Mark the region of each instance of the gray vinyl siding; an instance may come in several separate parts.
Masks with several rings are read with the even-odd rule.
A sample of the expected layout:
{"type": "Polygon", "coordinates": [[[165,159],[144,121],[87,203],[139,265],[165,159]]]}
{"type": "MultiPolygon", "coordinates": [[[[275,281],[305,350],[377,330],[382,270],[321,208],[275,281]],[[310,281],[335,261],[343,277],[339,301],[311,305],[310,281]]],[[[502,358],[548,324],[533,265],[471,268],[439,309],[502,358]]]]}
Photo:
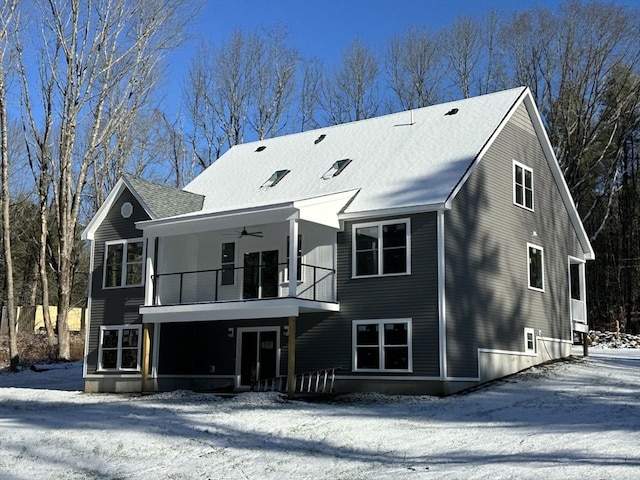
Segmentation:
{"type": "Polygon", "coordinates": [[[322,314],[301,316],[298,322],[297,353],[296,357],[297,371],[305,371],[331,367],[340,367],[342,376],[352,372],[352,321],[357,320],[390,319],[412,319],[413,374],[425,376],[439,376],[438,343],[437,258],[436,213],[425,213],[396,219],[410,218],[412,247],[411,258],[411,275],[392,276],[369,278],[352,278],[352,224],[389,220],[391,218],[369,219],[364,222],[346,222],[343,232],[338,233],[337,262],[337,288],[340,312],[332,315],[322,314]]]}
{"type": "Polygon", "coordinates": [[[580,244],[529,118],[526,108],[523,103],[481,160],[452,203],[452,210],[445,213],[447,364],[449,376],[477,377],[477,349],[484,348],[522,352],[524,348],[524,327],[533,328],[544,337],[570,340],[568,269],[568,255],[584,258],[580,244]],[[533,169],[534,212],[513,204],[513,160],[533,169]],[[528,242],[544,248],[544,293],[528,289],[528,242]]]}
{"type": "Polygon", "coordinates": [[[87,369],[88,373],[94,373],[97,365],[98,346],[100,326],[105,325],[118,325],[136,323],[140,323],[139,306],[144,302],[144,287],[134,287],[103,289],[103,269],[105,246],[105,242],[123,239],[142,238],[142,232],[135,227],[135,222],[150,219],[147,214],[129,190],[125,189],[116,201],[95,233],[94,244],[93,270],[91,274],[92,282],[90,320],[90,329],[88,337],[88,346],[87,369]],[[124,202],[130,202],[134,208],[131,217],[124,219],[120,213],[121,207],[124,202]]]}
{"type": "MultiPolygon", "coordinates": [[[[412,318],[413,336],[413,375],[439,376],[438,334],[436,213],[428,213],[404,218],[410,218],[412,244],[411,275],[352,279],[351,270],[352,247],[351,240],[352,223],[346,223],[344,232],[338,233],[337,270],[339,313],[302,314],[296,319],[296,372],[303,372],[338,367],[342,376],[352,373],[352,322],[356,320],[412,318]]],[[[170,324],[161,325],[158,375],[208,375],[210,365],[215,365],[215,375],[235,375],[237,337],[228,338],[228,329],[265,326],[283,327],[289,323],[287,318],[264,319],[170,324]]],[[[288,337],[280,335],[280,375],[286,375],[288,356],[288,337]]],[[[377,220],[390,220],[386,217],[377,220]]]]}

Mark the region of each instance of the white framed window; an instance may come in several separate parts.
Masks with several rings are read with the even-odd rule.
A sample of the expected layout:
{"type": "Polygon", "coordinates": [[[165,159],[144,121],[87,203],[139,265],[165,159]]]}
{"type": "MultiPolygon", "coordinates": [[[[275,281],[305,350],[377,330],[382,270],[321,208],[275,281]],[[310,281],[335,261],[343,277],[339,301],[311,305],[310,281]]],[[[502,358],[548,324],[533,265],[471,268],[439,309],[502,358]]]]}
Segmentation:
{"type": "Polygon", "coordinates": [[[385,319],[383,320],[369,320],[353,321],[352,331],[353,345],[353,371],[406,372],[412,371],[412,319],[385,319]]]}
{"type": "Polygon", "coordinates": [[[140,371],[141,339],[142,325],[123,325],[121,326],[101,326],[98,357],[98,370],[129,371],[140,371]]]}
{"type": "Polygon", "coordinates": [[[514,204],[533,211],[534,209],[533,182],[533,173],[532,169],[514,161],[513,166],[514,183],[513,186],[513,200],[514,204]]]}
{"type": "Polygon", "coordinates": [[[137,286],[142,286],[144,281],[144,240],[139,238],[105,242],[104,274],[103,283],[104,288],[113,288],[137,286]]]}
{"type": "Polygon", "coordinates": [[[528,263],[527,267],[528,275],[528,288],[539,291],[544,291],[544,252],[542,247],[528,243],[527,246],[527,257],[528,263]]]}
{"type": "Polygon", "coordinates": [[[410,273],[410,219],[402,219],[352,225],[352,277],[367,277],[387,275],[402,275],[410,273]]]}
{"type": "Polygon", "coordinates": [[[524,328],[524,349],[525,353],[536,353],[537,349],[536,348],[536,339],[535,332],[533,328],[524,328]]]}

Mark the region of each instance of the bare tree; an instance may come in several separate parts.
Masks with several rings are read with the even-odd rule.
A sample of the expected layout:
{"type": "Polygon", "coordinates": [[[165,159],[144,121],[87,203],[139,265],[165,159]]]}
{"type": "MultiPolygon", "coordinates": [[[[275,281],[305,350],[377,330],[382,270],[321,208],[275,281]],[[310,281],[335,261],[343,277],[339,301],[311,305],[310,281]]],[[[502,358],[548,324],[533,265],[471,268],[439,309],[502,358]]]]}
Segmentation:
{"type": "Polygon", "coordinates": [[[559,161],[584,221],[589,224],[591,239],[596,238],[608,220],[611,206],[618,188],[620,172],[616,158],[615,135],[622,111],[619,105],[610,105],[608,99],[612,94],[611,89],[624,89],[632,80],[631,74],[638,71],[640,63],[640,20],[638,11],[612,4],[586,3],[571,1],[564,4],[557,14],[547,10],[539,9],[516,16],[504,32],[504,45],[514,67],[513,75],[515,82],[530,87],[541,110],[559,161]],[[617,69],[624,66],[628,68],[627,77],[607,86],[617,69]],[[598,208],[604,203],[606,208],[598,208]]]}
{"type": "Polygon", "coordinates": [[[265,37],[256,39],[256,56],[254,66],[254,84],[252,90],[252,107],[249,112],[249,123],[259,139],[273,137],[282,131],[286,125],[285,115],[290,112],[295,89],[295,76],[299,60],[299,56],[296,50],[285,45],[285,34],[280,28],[266,32],[265,37]]]}
{"type": "Polygon", "coordinates": [[[317,120],[317,112],[320,107],[320,98],[322,85],[323,73],[322,65],[318,59],[303,59],[300,74],[301,78],[299,82],[298,107],[299,115],[298,126],[300,131],[304,131],[321,126],[317,120]]]}
{"type": "Polygon", "coordinates": [[[473,76],[477,71],[482,51],[482,46],[481,31],[479,23],[476,19],[469,17],[458,17],[450,28],[445,30],[443,34],[443,44],[447,53],[449,77],[465,99],[471,97],[471,87],[473,80],[473,76]]]}
{"type": "Polygon", "coordinates": [[[373,117],[378,113],[381,103],[378,87],[379,66],[378,60],[371,50],[360,41],[355,39],[342,54],[342,64],[333,71],[332,75],[325,77],[322,96],[322,106],[330,124],[338,124],[373,117]]]}
{"type": "Polygon", "coordinates": [[[442,88],[441,81],[444,76],[442,66],[442,47],[440,38],[430,33],[425,27],[421,29],[409,29],[403,34],[392,38],[387,49],[385,63],[390,86],[403,110],[424,107],[435,103],[441,98],[442,88]]]}
{"type": "Polygon", "coordinates": [[[33,153],[35,170],[51,179],[58,243],[54,262],[57,282],[59,357],[66,360],[70,357],[67,315],[70,307],[76,255],[78,222],[85,187],[91,169],[101,169],[105,163],[120,162],[128,155],[122,150],[130,145],[123,136],[130,127],[155,86],[160,62],[168,50],[177,44],[192,11],[183,0],[143,0],[133,3],[123,0],[99,0],[92,2],[77,0],[38,0],[35,5],[36,11],[31,39],[36,43],[35,48],[18,47],[22,57],[23,72],[27,71],[27,60],[40,66],[36,83],[25,73],[23,77],[23,107],[28,144],[40,146],[33,153]],[[43,103],[40,109],[33,101],[36,97],[43,103]]]}
{"type": "Polygon", "coordinates": [[[205,168],[218,158],[225,149],[242,142],[244,138],[252,90],[254,83],[255,65],[260,53],[259,48],[260,43],[256,34],[247,34],[238,30],[231,34],[230,40],[217,48],[212,44],[202,44],[192,60],[183,97],[193,125],[193,133],[191,141],[201,166],[205,168]]]}
{"type": "Polygon", "coordinates": [[[0,146],[1,168],[2,237],[5,271],[5,285],[7,320],[10,340],[9,345],[10,367],[14,371],[19,365],[19,353],[17,343],[14,292],[14,281],[13,259],[11,243],[11,226],[10,209],[11,201],[9,185],[9,149],[7,108],[7,72],[9,59],[7,53],[10,33],[13,28],[16,14],[16,1],[6,1],[0,8],[0,146]]]}

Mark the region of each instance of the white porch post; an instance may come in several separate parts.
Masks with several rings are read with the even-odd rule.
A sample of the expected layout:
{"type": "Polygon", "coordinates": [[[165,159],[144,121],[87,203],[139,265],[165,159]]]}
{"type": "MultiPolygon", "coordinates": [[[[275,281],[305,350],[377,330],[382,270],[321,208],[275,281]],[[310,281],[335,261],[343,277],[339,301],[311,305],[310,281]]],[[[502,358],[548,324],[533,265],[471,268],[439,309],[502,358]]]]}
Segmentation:
{"type": "Polygon", "coordinates": [[[153,277],[155,273],[155,267],[154,263],[157,255],[156,249],[157,245],[157,237],[148,237],[146,240],[146,249],[145,270],[144,274],[145,278],[145,296],[144,305],[154,305],[154,286],[153,277]]]}

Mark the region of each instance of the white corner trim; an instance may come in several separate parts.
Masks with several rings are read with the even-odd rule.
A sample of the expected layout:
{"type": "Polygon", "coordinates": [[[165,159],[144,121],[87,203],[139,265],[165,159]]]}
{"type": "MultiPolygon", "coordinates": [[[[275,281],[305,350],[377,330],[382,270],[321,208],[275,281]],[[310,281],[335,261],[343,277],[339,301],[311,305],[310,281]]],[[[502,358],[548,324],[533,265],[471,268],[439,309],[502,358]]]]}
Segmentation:
{"type": "Polygon", "coordinates": [[[437,210],[437,258],[438,312],[439,342],[439,357],[440,377],[443,381],[448,378],[447,371],[446,330],[446,318],[445,271],[446,267],[445,256],[445,239],[444,228],[445,224],[444,209],[437,210]]]}

